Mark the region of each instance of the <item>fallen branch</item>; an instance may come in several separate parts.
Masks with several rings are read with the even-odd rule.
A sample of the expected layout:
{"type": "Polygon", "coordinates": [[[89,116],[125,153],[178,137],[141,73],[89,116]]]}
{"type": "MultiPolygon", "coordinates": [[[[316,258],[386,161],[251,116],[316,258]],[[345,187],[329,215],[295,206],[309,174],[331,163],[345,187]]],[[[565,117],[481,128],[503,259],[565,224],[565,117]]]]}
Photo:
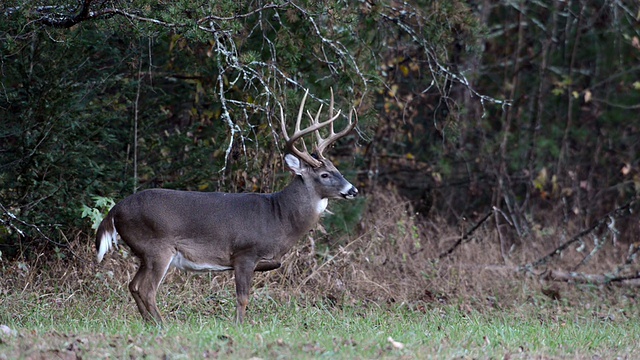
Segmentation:
{"type": "Polygon", "coordinates": [[[621,217],[632,211],[631,208],[639,200],[638,196],[627,203],[615,209],[602,217],[592,226],[582,231],[574,236],[569,240],[559,246],[551,252],[534,262],[522,266],[522,270],[528,271],[533,268],[546,264],[554,257],[560,254],[570,246],[578,241],[586,235],[606,224],[608,219],[616,219],[621,217]]]}
{"type": "Polygon", "coordinates": [[[493,208],[480,220],[460,238],[446,251],[439,255],[439,260],[449,255],[459,246],[466,240],[470,237],[472,233],[482,225],[490,216],[493,212],[493,208]]]}
{"type": "MultiPolygon", "coordinates": [[[[549,270],[538,274],[531,272],[525,273],[532,277],[538,278],[549,281],[553,281],[573,283],[601,285],[611,285],[635,287],[640,287],[640,272],[634,275],[624,276],[614,276],[611,274],[590,274],[559,270],[549,270]]],[[[470,269],[476,272],[488,271],[505,274],[509,273],[516,274],[522,274],[522,267],[505,265],[496,265],[492,264],[482,265],[475,265],[461,264],[455,266],[459,268],[470,269]]]]}
{"type": "Polygon", "coordinates": [[[545,274],[546,280],[561,281],[575,283],[602,285],[612,284],[635,287],[640,287],[640,275],[636,275],[623,277],[611,277],[605,274],[589,274],[570,272],[559,270],[551,270],[545,274]]]}

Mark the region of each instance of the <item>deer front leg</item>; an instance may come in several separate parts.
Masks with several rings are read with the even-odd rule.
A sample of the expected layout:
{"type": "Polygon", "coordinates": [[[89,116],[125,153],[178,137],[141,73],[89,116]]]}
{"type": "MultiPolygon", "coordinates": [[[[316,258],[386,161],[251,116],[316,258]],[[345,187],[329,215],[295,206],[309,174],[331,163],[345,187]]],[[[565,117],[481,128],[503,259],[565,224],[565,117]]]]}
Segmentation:
{"type": "Polygon", "coordinates": [[[242,324],[244,320],[249,299],[252,279],[256,265],[254,261],[245,260],[239,261],[234,264],[235,274],[235,279],[237,300],[236,319],[236,324],[242,324]]]}

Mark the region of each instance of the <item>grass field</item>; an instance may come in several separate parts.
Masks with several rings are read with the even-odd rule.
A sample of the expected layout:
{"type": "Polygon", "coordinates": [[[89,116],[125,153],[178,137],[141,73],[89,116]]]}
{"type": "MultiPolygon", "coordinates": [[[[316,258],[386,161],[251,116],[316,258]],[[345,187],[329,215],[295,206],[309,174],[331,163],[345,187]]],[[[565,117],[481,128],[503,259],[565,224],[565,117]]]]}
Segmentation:
{"type": "Polygon", "coordinates": [[[142,322],[127,294],[113,292],[110,298],[102,299],[89,292],[36,294],[27,292],[4,295],[0,303],[0,322],[8,327],[0,332],[0,359],[37,359],[162,358],[166,359],[201,358],[257,358],[268,359],[287,358],[354,358],[358,359],[391,358],[424,359],[433,358],[458,359],[573,358],[593,359],[632,358],[639,352],[640,324],[637,320],[638,310],[631,304],[612,307],[602,304],[594,307],[587,302],[572,304],[533,298],[527,303],[507,309],[485,307],[474,309],[464,304],[399,304],[383,305],[365,302],[337,305],[332,302],[312,302],[298,298],[272,299],[268,289],[260,289],[254,294],[249,310],[247,323],[241,326],[233,325],[234,298],[231,289],[224,289],[211,298],[200,294],[198,299],[186,302],[167,291],[160,295],[160,308],[165,314],[165,326],[161,328],[142,322]]]}

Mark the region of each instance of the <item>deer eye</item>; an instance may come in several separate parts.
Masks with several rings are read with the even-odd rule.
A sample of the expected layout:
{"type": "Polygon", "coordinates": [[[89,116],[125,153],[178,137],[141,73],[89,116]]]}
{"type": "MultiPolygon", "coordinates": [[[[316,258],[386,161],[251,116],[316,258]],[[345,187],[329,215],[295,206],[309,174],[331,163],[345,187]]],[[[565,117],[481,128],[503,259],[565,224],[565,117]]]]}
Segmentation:
{"type": "Polygon", "coordinates": [[[327,173],[322,173],[321,176],[323,178],[328,178],[329,176],[329,174],[327,173]]]}

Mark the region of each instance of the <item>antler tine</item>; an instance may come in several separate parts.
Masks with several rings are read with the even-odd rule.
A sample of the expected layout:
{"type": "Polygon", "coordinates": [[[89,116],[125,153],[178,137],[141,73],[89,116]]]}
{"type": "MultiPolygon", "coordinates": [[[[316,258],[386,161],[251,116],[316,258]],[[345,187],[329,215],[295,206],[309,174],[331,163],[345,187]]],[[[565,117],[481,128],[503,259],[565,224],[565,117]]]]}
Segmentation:
{"type": "MultiPolygon", "coordinates": [[[[329,117],[334,120],[337,118],[340,113],[340,110],[336,116],[333,115],[334,109],[334,100],[333,91],[330,87],[331,97],[329,108],[329,117]]],[[[315,132],[318,144],[324,141],[318,129],[315,132]]],[[[330,125],[330,136],[334,133],[334,129],[333,120],[330,125]]],[[[315,121],[317,122],[320,115],[320,111],[322,108],[322,103],[316,116],[316,120],[315,121]]],[[[316,155],[322,157],[322,153],[316,155]]]]}
{"type": "Polygon", "coordinates": [[[333,107],[334,103],[333,92],[331,88],[330,116],[333,116],[329,121],[331,121],[330,133],[328,137],[325,139],[321,137],[319,131],[316,131],[316,136],[318,140],[316,147],[316,153],[319,158],[324,158],[323,151],[329,146],[339,139],[343,137],[349,133],[356,126],[358,121],[357,114],[355,108],[351,110],[348,119],[348,124],[346,128],[341,131],[337,133],[334,132],[333,122],[340,114],[340,109],[334,117],[333,115],[333,107]],[[352,121],[352,116],[356,112],[355,121],[352,121]]]}
{"type": "Polygon", "coordinates": [[[306,150],[306,145],[305,147],[305,151],[303,152],[297,149],[294,144],[297,139],[304,135],[304,132],[300,132],[300,125],[304,107],[308,93],[307,89],[301,103],[296,122],[293,135],[289,136],[286,128],[286,124],[285,120],[284,111],[281,105],[279,103],[280,111],[280,119],[281,129],[283,136],[286,141],[286,147],[287,151],[295,155],[302,160],[315,167],[321,166],[321,162],[318,160],[313,158],[306,150]]]}

